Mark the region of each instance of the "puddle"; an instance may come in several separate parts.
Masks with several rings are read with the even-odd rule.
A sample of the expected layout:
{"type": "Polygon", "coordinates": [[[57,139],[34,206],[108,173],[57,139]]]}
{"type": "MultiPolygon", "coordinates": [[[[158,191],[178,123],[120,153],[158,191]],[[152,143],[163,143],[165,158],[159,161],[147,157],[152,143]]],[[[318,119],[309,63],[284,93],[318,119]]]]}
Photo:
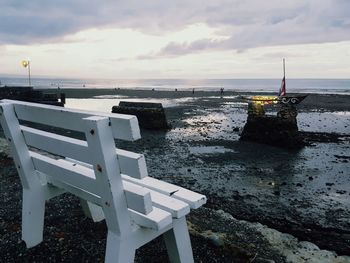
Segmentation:
{"type": "Polygon", "coordinates": [[[75,99],[71,98],[66,100],[66,103],[65,107],[70,108],[85,110],[94,111],[111,112],[113,106],[118,106],[120,101],[141,102],[162,103],[164,108],[174,107],[184,103],[188,103],[196,99],[191,97],[175,99],[147,99],[134,98],[132,99],[125,96],[111,95],[104,95],[102,96],[96,96],[91,99],[75,99]]]}
{"type": "Polygon", "coordinates": [[[346,111],[340,112],[311,112],[303,113],[305,112],[298,113],[297,120],[298,118],[298,125],[300,130],[307,131],[328,132],[328,133],[332,132],[339,133],[348,134],[350,130],[350,112],[346,111]]]}
{"type": "Polygon", "coordinates": [[[227,105],[228,105],[240,107],[247,107],[248,105],[248,103],[244,102],[225,102],[222,104],[227,105]]]}

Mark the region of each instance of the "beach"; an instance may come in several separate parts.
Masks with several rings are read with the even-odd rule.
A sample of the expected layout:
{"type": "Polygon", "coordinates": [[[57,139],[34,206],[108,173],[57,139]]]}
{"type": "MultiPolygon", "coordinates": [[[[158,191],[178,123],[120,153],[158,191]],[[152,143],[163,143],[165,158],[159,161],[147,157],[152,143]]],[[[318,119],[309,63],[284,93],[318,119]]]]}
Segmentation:
{"type": "MultiPolygon", "coordinates": [[[[133,143],[116,141],[118,147],[144,154],[150,176],[174,183],[206,195],[208,200],[204,207],[190,213],[187,218],[190,231],[195,262],[350,262],[350,96],[338,94],[310,94],[298,107],[298,127],[305,139],[307,145],[298,151],[240,140],[240,134],[247,120],[248,103],[240,96],[253,94],[246,92],[225,91],[222,95],[219,91],[179,90],[144,90],[115,88],[111,89],[48,89],[47,92],[64,92],[67,98],[66,107],[108,111],[121,100],[135,101],[161,102],[165,108],[167,119],[172,128],[167,131],[141,130],[142,139],[133,143]]],[[[104,222],[94,224],[84,216],[77,198],[67,194],[54,199],[47,204],[45,219],[44,241],[37,247],[27,250],[21,239],[21,184],[4,140],[2,140],[0,155],[1,168],[0,183],[1,191],[0,208],[0,250],[2,254],[2,262],[61,262],[65,261],[102,262],[104,257],[106,227],[104,222]]],[[[160,238],[138,250],[135,262],[167,262],[166,248],[160,238]]],[[[268,107],[267,114],[276,114],[276,107],[268,107]]]]}

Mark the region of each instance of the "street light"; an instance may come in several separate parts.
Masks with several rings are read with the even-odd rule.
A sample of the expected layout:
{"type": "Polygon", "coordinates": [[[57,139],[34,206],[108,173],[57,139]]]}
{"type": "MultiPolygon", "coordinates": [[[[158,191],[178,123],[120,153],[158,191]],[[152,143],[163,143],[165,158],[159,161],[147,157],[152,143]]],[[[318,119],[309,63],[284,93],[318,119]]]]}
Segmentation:
{"type": "Polygon", "coordinates": [[[29,58],[26,60],[22,60],[21,63],[23,67],[28,68],[28,78],[29,86],[31,86],[31,82],[30,67],[30,60],[29,58]]]}

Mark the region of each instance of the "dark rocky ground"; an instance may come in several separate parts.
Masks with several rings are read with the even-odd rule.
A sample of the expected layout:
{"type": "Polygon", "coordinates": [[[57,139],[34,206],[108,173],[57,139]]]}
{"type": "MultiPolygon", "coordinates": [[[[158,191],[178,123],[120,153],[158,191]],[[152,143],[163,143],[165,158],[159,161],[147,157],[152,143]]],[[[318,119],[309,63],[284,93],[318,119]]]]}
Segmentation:
{"type": "MultiPolygon", "coordinates": [[[[145,154],[150,175],[175,183],[207,195],[208,201],[205,207],[192,212],[188,218],[194,254],[196,262],[350,262],[350,258],[336,255],[350,255],[350,173],[349,126],[350,97],[346,96],[324,95],[311,95],[299,106],[298,125],[309,145],[298,151],[292,151],[260,144],[239,141],[239,132],[243,127],[247,117],[246,105],[234,94],[226,94],[222,99],[215,93],[197,93],[194,99],[190,93],[122,91],[113,92],[137,98],[147,98],[179,100],[174,107],[166,108],[167,117],[174,129],[166,132],[142,131],[142,139],[134,144],[117,142],[120,147],[145,154]],[[186,97],[185,102],[181,102],[181,97],[186,97]]],[[[104,223],[94,224],[84,217],[76,199],[67,194],[48,203],[45,224],[44,243],[28,251],[20,240],[20,223],[21,187],[11,160],[3,152],[0,156],[1,168],[0,247],[2,262],[60,262],[64,261],[99,262],[103,257],[106,231],[104,223]]],[[[167,262],[165,247],[160,238],[137,251],[136,262],[167,262]]],[[[96,91],[91,91],[86,97],[96,95],[96,91]]],[[[275,108],[267,111],[274,115],[275,108]]],[[[71,90],[73,97],[78,95],[71,90]]]]}

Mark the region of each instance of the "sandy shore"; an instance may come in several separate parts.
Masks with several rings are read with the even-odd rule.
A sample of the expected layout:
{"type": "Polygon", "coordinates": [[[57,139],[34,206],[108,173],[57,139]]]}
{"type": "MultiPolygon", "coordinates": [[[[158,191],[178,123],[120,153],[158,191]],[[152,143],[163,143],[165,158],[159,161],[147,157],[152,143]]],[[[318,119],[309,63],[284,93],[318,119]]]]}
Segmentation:
{"type": "MultiPolygon", "coordinates": [[[[291,151],[269,146],[239,141],[239,133],[247,119],[247,106],[238,96],[242,93],[226,92],[222,98],[218,92],[163,91],[113,90],[62,90],[69,98],[88,98],[107,95],[130,99],[143,99],[159,101],[174,101],[166,110],[167,117],[173,128],[167,132],[157,132],[142,130],[142,139],[135,143],[117,142],[120,147],[145,154],[150,175],[207,194],[208,203],[205,207],[191,213],[188,219],[196,262],[311,262],[350,262],[350,237],[350,172],[349,163],[350,123],[349,118],[350,96],[310,94],[300,106],[298,118],[299,129],[310,137],[311,145],[299,151],[291,151]],[[311,132],[317,132],[324,135],[332,134],[334,140],[324,140],[311,132]]],[[[21,188],[15,169],[2,143],[0,155],[1,169],[0,229],[1,233],[0,249],[3,253],[4,262],[36,261],[45,262],[50,254],[51,259],[58,262],[79,259],[86,262],[102,261],[105,242],[105,223],[93,224],[82,215],[77,198],[67,195],[49,202],[46,216],[45,241],[37,247],[27,250],[20,240],[20,220],[21,188]]],[[[164,245],[160,239],[138,251],[136,262],[168,262],[164,245]]],[[[274,114],[276,109],[269,109],[269,113],[274,114]]]]}

